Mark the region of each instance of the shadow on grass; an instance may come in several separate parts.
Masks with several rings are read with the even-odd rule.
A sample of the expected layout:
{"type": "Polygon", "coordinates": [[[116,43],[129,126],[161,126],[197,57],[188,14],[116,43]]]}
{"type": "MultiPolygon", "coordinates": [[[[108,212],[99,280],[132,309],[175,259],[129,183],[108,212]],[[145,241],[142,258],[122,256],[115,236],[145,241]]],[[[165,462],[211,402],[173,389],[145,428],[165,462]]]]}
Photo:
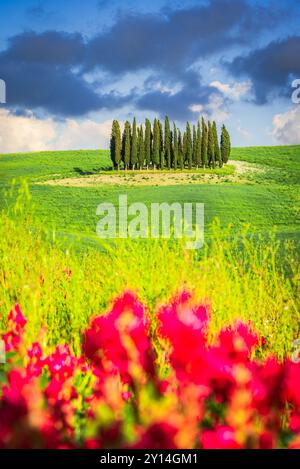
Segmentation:
{"type": "Polygon", "coordinates": [[[92,170],[84,170],[78,167],[74,167],[73,170],[78,174],[81,176],[85,176],[97,174],[101,171],[108,171],[106,172],[112,171],[113,168],[105,166],[100,166],[97,168],[92,168],[92,170]]]}

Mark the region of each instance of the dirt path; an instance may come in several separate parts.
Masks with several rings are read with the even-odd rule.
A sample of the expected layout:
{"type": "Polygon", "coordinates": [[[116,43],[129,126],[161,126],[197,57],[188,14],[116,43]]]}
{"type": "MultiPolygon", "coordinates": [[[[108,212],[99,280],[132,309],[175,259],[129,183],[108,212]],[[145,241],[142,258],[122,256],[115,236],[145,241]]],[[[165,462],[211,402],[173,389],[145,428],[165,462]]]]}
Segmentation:
{"type": "Polygon", "coordinates": [[[126,173],[122,171],[119,173],[109,173],[109,172],[79,177],[73,177],[61,179],[55,179],[42,182],[37,184],[74,187],[88,187],[102,185],[120,185],[133,186],[137,185],[152,186],[167,186],[183,184],[217,183],[228,182],[242,182],[246,180],[245,175],[254,172],[260,172],[263,170],[255,165],[241,161],[236,161],[230,160],[227,164],[234,167],[234,174],[217,174],[203,173],[194,171],[188,172],[169,172],[139,171],[126,173]]]}

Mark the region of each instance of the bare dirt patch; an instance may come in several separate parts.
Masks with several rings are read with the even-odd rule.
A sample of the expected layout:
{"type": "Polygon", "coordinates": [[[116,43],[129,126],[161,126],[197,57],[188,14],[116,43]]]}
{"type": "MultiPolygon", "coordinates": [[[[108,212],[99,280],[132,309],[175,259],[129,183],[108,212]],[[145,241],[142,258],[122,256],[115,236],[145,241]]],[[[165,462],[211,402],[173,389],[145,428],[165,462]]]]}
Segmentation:
{"type": "Polygon", "coordinates": [[[228,164],[234,166],[236,175],[238,175],[248,173],[253,173],[262,172],[263,168],[257,165],[242,161],[234,160],[230,160],[229,159],[228,164]]]}
{"type": "Polygon", "coordinates": [[[87,187],[110,184],[108,185],[145,186],[169,186],[173,185],[211,183],[234,182],[243,182],[246,180],[245,176],[250,173],[259,172],[263,170],[255,165],[240,161],[230,161],[227,163],[235,168],[233,174],[219,173],[207,173],[198,171],[182,172],[176,172],[172,171],[168,172],[152,171],[154,170],[144,171],[127,172],[121,171],[118,173],[103,172],[98,174],[78,177],[72,177],[60,179],[55,179],[41,182],[38,184],[45,185],[63,186],[74,187],[87,187]]]}

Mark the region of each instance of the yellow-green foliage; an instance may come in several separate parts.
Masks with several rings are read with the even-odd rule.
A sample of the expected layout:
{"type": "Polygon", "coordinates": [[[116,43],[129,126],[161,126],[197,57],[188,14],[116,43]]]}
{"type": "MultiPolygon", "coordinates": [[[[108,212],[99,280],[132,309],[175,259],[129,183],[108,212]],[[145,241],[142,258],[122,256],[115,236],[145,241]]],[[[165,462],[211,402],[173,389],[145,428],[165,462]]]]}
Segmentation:
{"type": "Polygon", "coordinates": [[[105,312],[111,300],[126,288],[134,289],[149,306],[155,327],[155,306],[166,301],[179,290],[186,289],[193,291],[196,298],[210,305],[212,318],[211,329],[212,338],[223,325],[231,323],[235,319],[251,320],[256,328],[266,337],[272,351],[281,359],[292,351],[292,341],[300,336],[300,319],[297,307],[297,287],[299,280],[298,263],[291,243],[280,246],[271,233],[267,238],[251,233],[247,226],[238,234],[230,226],[224,231],[216,220],[211,228],[212,235],[207,245],[200,251],[186,250],[184,240],[117,240],[84,250],[79,250],[77,244],[67,247],[67,240],[56,239],[55,232],[42,227],[35,218],[27,189],[23,187],[13,205],[8,202],[8,207],[2,210],[0,228],[0,329],[5,327],[5,319],[12,305],[18,301],[28,321],[28,340],[36,340],[42,325],[46,327],[45,342],[50,345],[63,342],[71,343],[74,350],[78,350],[82,331],[86,326],[91,316],[105,312]],[[281,267],[283,255],[285,272],[281,267]]]}

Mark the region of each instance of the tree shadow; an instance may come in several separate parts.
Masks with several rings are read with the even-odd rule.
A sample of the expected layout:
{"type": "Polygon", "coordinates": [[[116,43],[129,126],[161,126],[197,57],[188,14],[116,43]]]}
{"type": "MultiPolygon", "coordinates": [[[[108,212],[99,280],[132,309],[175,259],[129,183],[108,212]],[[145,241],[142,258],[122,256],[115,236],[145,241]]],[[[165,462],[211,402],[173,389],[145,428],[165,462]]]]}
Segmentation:
{"type": "Polygon", "coordinates": [[[78,167],[74,167],[73,170],[78,174],[82,176],[93,175],[97,174],[101,171],[112,171],[112,168],[104,167],[93,168],[90,170],[84,170],[78,167]]]}

